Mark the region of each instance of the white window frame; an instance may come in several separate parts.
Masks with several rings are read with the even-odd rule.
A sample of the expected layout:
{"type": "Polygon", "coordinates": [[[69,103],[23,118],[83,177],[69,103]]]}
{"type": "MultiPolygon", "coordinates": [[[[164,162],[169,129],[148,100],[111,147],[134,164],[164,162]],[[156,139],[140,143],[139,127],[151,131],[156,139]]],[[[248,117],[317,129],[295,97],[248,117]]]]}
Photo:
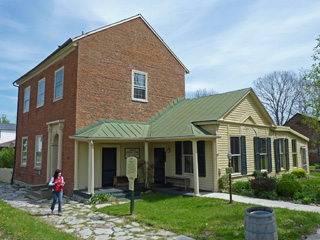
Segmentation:
{"type": "Polygon", "coordinates": [[[292,151],[292,159],[293,163],[292,164],[294,168],[297,168],[298,166],[297,149],[297,143],[296,139],[292,139],[291,141],[292,151]],[[295,145],[295,152],[293,146],[295,145]],[[295,159],[295,163],[294,165],[294,161],[295,159]]]}
{"type": "Polygon", "coordinates": [[[279,151],[280,165],[281,169],[285,169],[286,167],[285,151],[285,140],[283,139],[279,139],[279,151]],[[281,147],[281,142],[282,144],[282,150],[281,147]]]}
{"type": "Polygon", "coordinates": [[[182,160],[183,174],[188,174],[193,175],[193,153],[192,142],[190,141],[182,141],[182,160]],[[187,159],[187,158],[191,159],[191,163],[190,168],[191,166],[191,172],[186,172],[185,166],[186,166],[185,162],[187,159]],[[184,144],[186,142],[190,142],[191,144],[191,153],[185,153],[184,149],[185,151],[184,144]]]}
{"type": "Polygon", "coordinates": [[[43,135],[37,135],[35,139],[35,155],[34,168],[37,169],[41,169],[42,165],[42,153],[43,139],[43,135]],[[37,142],[38,144],[38,138],[41,138],[41,147],[40,145],[41,152],[40,150],[41,156],[39,164],[37,161],[37,153],[40,152],[36,150],[38,150],[37,142]]]}
{"type": "Polygon", "coordinates": [[[45,91],[45,78],[42,78],[42,79],[38,81],[38,87],[37,102],[37,108],[40,107],[44,105],[45,91]],[[44,87],[43,92],[40,92],[40,84],[43,83],[44,85],[44,87]],[[40,97],[40,95],[43,95],[43,102],[41,103],[39,103],[40,97]]]}
{"type": "Polygon", "coordinates": [[[133,101],[148,102],[148,74],[144,72],[135,70],[132,70],[132,99],[133,101]],[[140,74],[145,76],[145,99],[135,98],[134,95],[134,91],[136,87],[134,84],[134,78],[135,74],[140,74]]]}
{"type": "Polygon", "coordinates": [[[260,161],[261,171],[267,171],[268,167],[268,159],[267,155],[268,149],[267,142],[267,138],[259,138],[260,144],[259,142],[260,147],[259,151],[260,157],[260,161]],[[262,139],[265,140],[265,152],[262,153],[261,150],[261,141],[262,139]],[[265,161],[265,168],[261,167],[263,166],[262,162],[264,157],[265,161]]]}
{"type": "Polygon", "coordinates": [[[233,174],[238,175],[236,174],[241,174],[241,140],[240,136],[230,136],[230,152],[232,157],[231,162],[231,164],[233,168],[234,172],[233,174]],[[231,138],[238,138],[239,140],[239,153],[232,153],[232,149],[231,145],[232,143],[231,138]],[[237,160],[233,159],[236,157],[238,157],[238,164],[239,168],[237,172],[235,168],[233,162],[237,160]]]}
{"type": "Polygon", "coordinates": [[[57,101],[62,99],[63,97],[64,81],[64,66],[60,68],[55,71],[54,80],[54,101],[57,101]],[[56,87],[57,89],[56,81],[56,77],[58,72],[61,72],[59,71],[63,71],[62,78],[62,95],[57,97],[56,96],[56,87]]]}
{"type": "Polygon", "coordinates": [[[30,106],[30,100],[31,92],[31,88],[30,86],[24,89],[24,105],[23,107],[24,111],[22,112],[29,112],[30,106]],[[26,99],[27,95],[26,94],[27,90],[29,93],[28,99],[26,99]],[[27,107],[26,109],[26,103],[28,100],[27,107]]]}
{"type": "Polygon", "coordinates": [[[26,167],[27,163],[28,143],[28,137],[22,137],[21,150],[21,165],[19,166],[23,167],[26,167]],[[23,144],[24,142],[25,139],[26,141],[26,147],[25,151],[24,150],[23,144]],[[24,151],[25,152],[25,160],[24,159],[23,154],[24,156],[24,151]]]}

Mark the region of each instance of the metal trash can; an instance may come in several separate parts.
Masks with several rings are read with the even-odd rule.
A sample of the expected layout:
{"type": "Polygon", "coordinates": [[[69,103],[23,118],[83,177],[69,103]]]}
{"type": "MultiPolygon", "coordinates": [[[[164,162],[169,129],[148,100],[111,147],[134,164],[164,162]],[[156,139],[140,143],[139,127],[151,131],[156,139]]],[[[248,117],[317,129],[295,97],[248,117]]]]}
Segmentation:
{"type": "Polygon", "coordinates": [[[245,210],[245,239],[248,240],[278,240],[278,234],[276,221],[275,214],[273,209],[268,207],[250,207],[245,210]]]}

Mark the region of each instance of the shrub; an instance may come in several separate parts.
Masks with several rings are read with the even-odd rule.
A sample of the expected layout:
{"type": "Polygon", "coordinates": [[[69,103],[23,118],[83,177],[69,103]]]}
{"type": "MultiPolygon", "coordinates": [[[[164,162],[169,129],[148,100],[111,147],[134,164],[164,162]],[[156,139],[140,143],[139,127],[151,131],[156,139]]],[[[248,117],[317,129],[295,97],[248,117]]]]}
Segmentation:
{"type": "Polygon", "coordinates": [[[279,196],[292,198],[295,192],[300,192],[302,188],[301,187],[301,186],[298,181],[293,180],[283,179],[281,180],[280,180],[276,188],[276,192],[279,196]]]}
{"type": "Polygon", "coordinates": [[[307,175],[305,170],[303,169],[295,169],[292,171],[292,175],[293,174],[297,176],[297,178],[302,178],[307,176],[305,175],[307,175]]]}
{"type": "Polygon", "coordinates": [[[320,164],[319,163],[315,163],[314,165],[315,169],[320,169],[320,164]]]}
{"type": "Polygon", "coordinates": [[[13,168],[14,163],[14,159],[15,149],[12,147],[5,147],[1,149],[0,154],[0,168],[13,168]]]}
{"type": "Polygon", "coordinates": [[[294,180],[298,177],[294,174],[286,173],[288,174],[283,174],[282,177],[282,179],[294,180]]]}
{"type": "Polygon", "coordinates": [[[267,178],[268,173],[266,172],[262,172],[258,170],[254,171],[252,175],[255,179],[258,178],[267,178]]]}
{"type": "Polygon", "coordinates": [[[276,182],[271,178],[257,178],[252,180],[251,181],[251,188],[256,192],[269,191],[273,191],[276,187],[276,182]]]}
{"type": "Polygon", "coordinates": [[[255,196],[258,198],[268,199],[275,200],[278,198],[276,192],[274,191],[260,191],[262,192],[257,192],[255,196]]]}
{"type": "Polygon", "coordinates": [[[112,199],[114,202],[115,197],[111,194],[96,194],[92,196],[87,203],[88,204],[96,204],[105,203],[112,199]]]}
{"type": "Polygon", "coordinates": [[[309,204],[314,201],[313,200],[313,199],[309,197],[305,197],[302,202],[304,204],[309,204]]]}
{"type": "Polygon", "coordinates": [[[236,194],[243,195],[244,191],[245,192],[251,191],[251,183],[249,181],[243,182],[244,181],[239,181],[232,184],[232,193],[236,194]]]}
{"type": "Polygon", "coordinates": [[[293,196],[293,200],[298,202],[302,202],[303,200],[306,196],[307,195],[303,192],[295,192],[293,196]]]}
{"type": "Polygon", "coordinates": [[[229,177],[228,175],[224,175],[220,178],[219,178],[218,182],[220,191],[228,191],[229,189],[229,177]]]}

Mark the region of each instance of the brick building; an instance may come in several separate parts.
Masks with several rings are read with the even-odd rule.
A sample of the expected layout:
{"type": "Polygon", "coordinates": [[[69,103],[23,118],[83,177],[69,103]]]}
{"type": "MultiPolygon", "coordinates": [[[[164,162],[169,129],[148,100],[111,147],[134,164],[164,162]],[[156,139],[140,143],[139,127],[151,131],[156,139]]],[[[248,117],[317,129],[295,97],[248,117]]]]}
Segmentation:
{"type": "Polygon", "coordinates": [[[311,165],[315,163],[320,163],[320,147],[318,143],[315,147],[312,143],[313,141],[314,140],[319,140],[319,136],[316,136],[313,129],[309,128],[308,125],[301,123],[304,118],[302,114],[298,113],[297,113],[283,125],[288,126],[298,132],[308,137],[309,139],[308,147],[309,151],[309,161],[311,165]]]}
{"type": "Polygon", "coordinates": [[[308,138],[289,128],[276,126],[256,95],[251,88],[195,99],[185,99],[185,75],[188,70],[140,14],[127,19],[69,40],[33,69],[14,82],[19,88],[16,158],[14,173],[14,182],[30,185],[46,184],[57,168],[62,170],[66,183],[64,193],[70,196],[84,193],[90,195],[99,189],[113,187],[118,181],[126,180],[126,160],[132,156],[137,158],[139,183],[146,183],[150,182],[160,184],[170,183],[194,189],[194,194],[199,196],[199,190],[218,191],[218,179],[225,174],[230,160],[234,169],[233,178],[237,180],[245,180],[256,170],[269,172],[276,176],[296,168],[304,168],[308,173],[308,138]]]}
{"type": "Polygon", "coordinates": [[[74,176],[74,141],[68,137],[76,134],[76,131],[102,118],[132,121],[145,121],[176,99],[185,97],[185,74],[189,72],[177,57],[155,31],[141,15],[138,15],[121,21],[68,40],[49,56],[34,68],[14,82],[19,88],[17,131],[17,150],[14,174],[14,179],[31,185],[47,183],[56,168],[62,168],[67,184],[64,193],[71,195],[74,176]]]}

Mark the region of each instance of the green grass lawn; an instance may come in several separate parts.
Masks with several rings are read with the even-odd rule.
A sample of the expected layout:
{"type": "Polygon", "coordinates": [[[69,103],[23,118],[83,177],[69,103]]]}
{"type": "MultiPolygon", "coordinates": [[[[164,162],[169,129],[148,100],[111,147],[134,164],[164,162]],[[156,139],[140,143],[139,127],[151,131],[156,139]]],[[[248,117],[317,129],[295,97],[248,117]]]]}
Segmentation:
{"type": "Polygon", "coordinates": [[[43,239],[50,240],[62,239],[66,240],[73,239],[79,239],[75,237],[66,233],[60,231],[53,226],[51,226],[37,218],[28,214],[28,213],[18,210],[12,207],[0,199],[0,239],[43,239]]]}
{"type": "MultiPolygon", "coordinates": [[[[137,221],[157,228],[161,228],[198,239],[244,239],[245,209],[254,205],[240,203],[228,204],[229,201],[209,198],[197,198],[172,197],[156,194],[148,194],[143,196],[145,201],[135,202],[134,216],[127,215],[130,213],[130,204],[116,205],[110,206],[97,210],[97,211],[116,216],[123,216],[131,220],[137,221]]],[[[286,209],[274,208],[277,222],[279,239],[301,239],[301,236],[312,232],[315,227],[319,226],[320,222],[320,214],[303,212],[291,211],[286,209]]]]}

